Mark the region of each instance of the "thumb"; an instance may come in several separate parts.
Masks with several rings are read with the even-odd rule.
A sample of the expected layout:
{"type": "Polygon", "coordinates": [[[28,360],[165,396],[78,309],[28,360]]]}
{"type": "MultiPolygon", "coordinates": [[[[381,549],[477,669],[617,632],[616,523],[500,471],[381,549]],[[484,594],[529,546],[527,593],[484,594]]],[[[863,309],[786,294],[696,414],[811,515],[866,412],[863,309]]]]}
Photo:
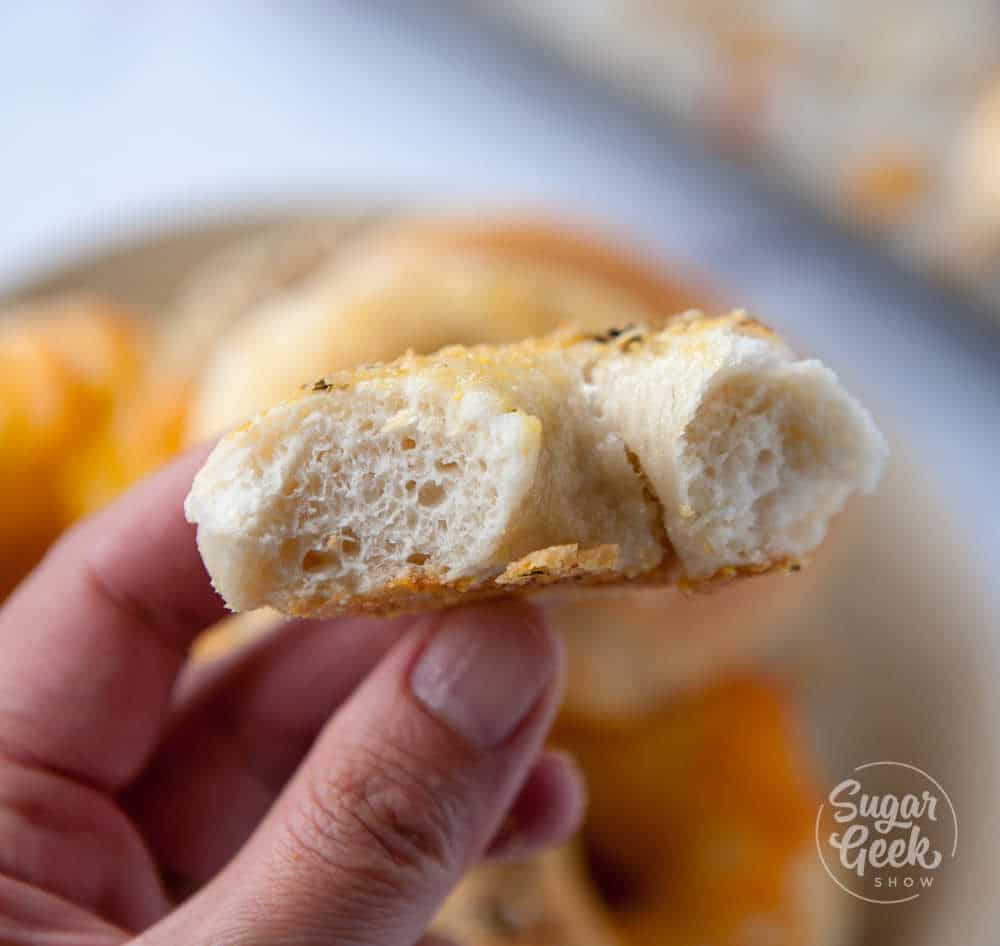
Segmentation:
{"type": "Polygon", "coordinates": [[[349,943],[353,946],[413,946],[467,867],[480,857],[535,762],[555,710],[561,655],[557,639],[542,625],[537,612],[523,605],[506,604],[437,614],[419,621],[330,720],[303,764],[243,851],[209,886],[142,938],[142,943],[312,944],[349,943]]]}

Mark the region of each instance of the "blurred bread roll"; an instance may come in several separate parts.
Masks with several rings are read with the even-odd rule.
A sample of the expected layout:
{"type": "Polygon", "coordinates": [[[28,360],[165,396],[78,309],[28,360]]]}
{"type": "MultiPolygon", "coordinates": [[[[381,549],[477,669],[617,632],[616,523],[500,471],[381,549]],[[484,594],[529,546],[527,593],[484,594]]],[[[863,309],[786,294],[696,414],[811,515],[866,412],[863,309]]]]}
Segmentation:
{"type": "Polygon", "coordinates": [[[64,525],[64,514],[54,496],[54,468],[65,445],[70,443],[75,435],[74,404],[78,396],[79,384],[64,362],[38,339],[20,339],[0,338],[0,548],[0,601],[11,590],[37,560],[64,525]]]}
{"type": "Polygon", "coordinates": [[[813,830],[820,797],[794,704],[781,683],[761,675],[726,676],[624,726],[560,717],[552,739],[572,752],[585,774],[590,798],[582,838],[591,874],[624,946],[690,946],[693,942],[718,946],[821,946],[842,942],[843,928],[850,919],[847,900],[824,873],[815,853],[813,830]]]}
{"type": "Polygon", "coordinates": [[[144,365],[149,343],[140,321],[134,312],[100,297],[82,293],[45,297],[11,307],[0,312],[0,345],[9,357],[16,358],[32,350],[45,352],[60,364],[76,385],[80,408],[94,416],[104,412],[121,392],[135,382],[144,365]]]}
{"type": "Polygon", "coordinates": [[[773,643],[792,622],[799,606],[815,589],[822,563],[815,563],[796,574],[774,573],[759,577],[750,583],[738,583],[717,593],[689,595],[675,588],[575,588],[567,593],[555,592],[545,608],[565,639],[568,664],[563,710],[565,718],[623,723],[656,711],[670,698],[704,684],[726,668],[752,659],[773,643]]]}
{"type": "Polygon", "coordinates": [[[189,388],[179,378],[154,378],[144,376],[132,391],[116,403],[107,421],[82,448],[67,457],[63,478],[67,514],[73,519],[89,514],[107,503],[128,487],[172,458],[179,450],[186,422],[189,388]]]}
{"type": "Polygon", "coordinates": [[[101,435],[120,402],[132,391],[141,375],[148,352],[147,341],[138,321],[126,310],[95,297],[78,295],[43,299],[0,312],[0,548],[0,599],[7,593],[37,561],[54,538],[76,517],[78,510],[73,495],[79,484],[74,471],[75,460],[101,435]]]}
{"type": "Polygon", "coordinates": [[[696,287],[687,279],[678,279],[667,274],[661,265],[645,257],[634,247],[617,244],[575,225],[526,215],[519,217],[450,218],[446,217],[407,218],[376,233],[372,241],[373,245],[430,252],[465,251],[541,264],[588,281],[620,289],[665,319],[689,308],[708,308],[708,294],[703,287],[696,287]]]}
{"type": "Polygon", "coordinates": [[[499,219],[492,221],[409,220],[373,230],[346,245],[328,266],[287,291],[277,293],[249,311],[223,335],[202,372],[192,409],[187,438],[193,442],[216,435],[257,412],[294,394],[301,383],[340,369],[397,357],[408,349],[425,354],[450,344],[498,343],[543,334],[567,322],[594,331],[634,323],[659,324],[677,312],[705,303],[704,297],[660,274],[656,267],[592,238],[542,222],[499,219]]]}
{"type": "Polygon", "coordinates": [[[1000,74],[985,89],[958,142],[954,184],[963,255],[962,260],[968,267],[984,269],[996,274],[996,255],[1000,248],[1000,74]]]}
{"type": "Polygon", "coordinates": [[[574,844],[547,851],[520,862],[484,863],[472,869],[448,899],[431,925],[431,933],[446,937],[449,942],[481,946],[620,946],[582,868],[579,851],[574,844]]]}
{"type": "Polygon", "coordinates": [[[286,622],[286,618],[278,612],[270,608],[261,608],[256,610],[229,615],[202,633],[194,642],[191,655],[195,661],[208,661],[227,655],[256,639],[276,629],[286,622]]]}
{"type": "Polygon", "coordinates": [[[162,371],[185,378],[198,371],[222,336],[258,305],[277,293],[290,291],[329,264],[344,243],[364,223],[364,219],[337,216],[318,219],[303,219],[275,226],[226,246],[206,259],[191,271],[181,283],[161,320],[161,335],[158,348],[162,371]]]}

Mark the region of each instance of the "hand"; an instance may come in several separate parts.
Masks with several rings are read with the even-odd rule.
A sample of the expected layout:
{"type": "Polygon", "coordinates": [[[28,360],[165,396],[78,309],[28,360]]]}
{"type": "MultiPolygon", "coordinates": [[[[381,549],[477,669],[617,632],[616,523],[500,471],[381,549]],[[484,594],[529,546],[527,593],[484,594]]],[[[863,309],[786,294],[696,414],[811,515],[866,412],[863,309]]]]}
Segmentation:
{"type": "Polygon", "coordinates": [[[224,615],[211,588],[180,505],[204,451],[186,456],[62,539],[0,610],[0,943],[105,946],[130,940],[144,944],[366,944],[409,946],[419,940],[443,898],[477,859],[562,840],[576,828],[583,801],[579,780],[566,758],[540,749],[557,703],[561,651],[532,609],[513,604],[382,621],[366,619],[294,623],[219,662],[187,667],[187,647],[198,632],[224,615]],[[171,896],[179,886],[194,893],[179,905],[171,896]]]}

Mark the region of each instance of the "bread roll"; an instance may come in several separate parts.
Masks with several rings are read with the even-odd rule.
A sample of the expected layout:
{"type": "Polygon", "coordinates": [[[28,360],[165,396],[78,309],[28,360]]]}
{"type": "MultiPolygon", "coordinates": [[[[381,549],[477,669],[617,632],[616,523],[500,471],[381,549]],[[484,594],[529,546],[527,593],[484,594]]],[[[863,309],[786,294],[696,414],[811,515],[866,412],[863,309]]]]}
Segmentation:
{"type": "Polygon", "coordinates": [[[226,656],[260,637],[272,632],[286,622],[283,616],[269,608],[262,608],[257,610],[228,615],[199,635],[192,646],[190,656],[194,661],[207,661],[226,656]]]}
{"type": "MultiPolygon", "coordinates": [[[[562,715],[568,717],[622,724],[660,709],[666,702],[700,685],[735,665],[745,665],[790,630],[801,603],[809,599],[823,573],[823,561],[816,560],[795,576],[777,572],[739,583],[719,594],[690,595],[677,588],[627,586],[613,587],[571,587],[546,597],[543,603],[547,621],[563,634],[567,663],[562,715]]],[[[832,541],[825,543],[815,557],[825,560],[832,541]]]]}
{"type": "Polygon", "coordinates": [[[384,613],[445,603],[466,595],[527,590],[562,580],[649,580],[695,584],[794,565],[821,541],[828,522],[853,491],[874,489],[886,455],[886,443],[866,412],[818,361],[797,361],[781,341],[740,313],[717,320],[688,315],[655,334],[638,329],[595,337],[568,331],[510,346],[461,348],[331,375],[222,439],[196,477],[186,503],[187,517],[198,526],[199,548],[217,589],[236,612],[268,605],[290,615],[330,615],[353,609],[384,613]]]}
{"type": "Polygon", "coordinates": [[[960,229],[960,262],[969,270],[996,279],[997,254],[1000,249],[1000,75],[997,75],[986,87],[957,141],[952,185],[955,192],[956,222],[960,229]]]}
{"type": "MultiPolygon", "coordinates": [[[[422,267],[433,266],[455,254],[467,254],[468,258],[489,258],[508,265],[508,274],[519,273],[518,264],[528,263],[570,279],[627,293],[637,306],[643,306],[650,321],[667,318],[677,312],[706,306],[710,293],[687,277],[681,280],[631,246],[594,234],[578,223],[558,223],[544,217],[527,215],[500,217],[486,216],[450,218],[446,216],[406,217],[376,231],[360,244],[360,251],[370,257],[408,256],[420,260],[422,267]]],[[[537,326],[534,335],[544,330],[537,326]]]]}
{"type": "Polygon", "coordinates": [[[131,393],[141,375],[147,352],[147,340],[133,314],[100,298],[79,294],[37,299],[0,312],[0,549],[0,601],[40,559],[46,548],[76,516],[76,461],[100,436],[119,405],[131,393]]]}
{"type": "Polygon", "coordinates": [[[218,343],[261,303],[278,294],[292,291],[328,266],[364,221],[345,215],[332,218],[295,220],[271,227],[228,245],[205,259],[185,277],[163,315],[158,355],[163,372],[189,380],[212,357],[218,343]]]}
{"type": "Polygon", "coordinates": [[[573,844],[560,848],[546,851],[520,862],[482,864],[472,869],[448,899],[431,925],[430,933],[446,937],[450,942],[478,946],[620,946],[610,927],[607,916],[597,900],[579,861],[579,852],[573,844]]]}
{"type": "Polygon", "coordinates": [[[815,855],[814,826],[821,795],[796,707],[786,686],[760,673],[728,676],[625,725],[586,722],[560,715],[552,740],[572,752],[585,775],[589,798],[582,839],[593,877],[623,946],[690,946],[695,943],[717,946],[827,946],[848,941],[842,935],[851,920],[851,900],[835,888],[815,855]]]}
{"type": "Polygon", "coordinates": [[[368,362],[397,357],[409,349],[425,354],[450,344],[502,343],[544,334],[569,321],[583,329],[599,331],[611,324],[662,324],[671,314],[704,302],[704,298],[661,275],[658,270],[593,240],[542,222],[490,220],[483,222],[422,220],[402,222],[347,243],[328,266],[287,291],[275,293],[241,317],[210,356],[201,377],[189,425],[191,443],[216,435],[264,408],[293,395],[303,379],[368,362]]]}

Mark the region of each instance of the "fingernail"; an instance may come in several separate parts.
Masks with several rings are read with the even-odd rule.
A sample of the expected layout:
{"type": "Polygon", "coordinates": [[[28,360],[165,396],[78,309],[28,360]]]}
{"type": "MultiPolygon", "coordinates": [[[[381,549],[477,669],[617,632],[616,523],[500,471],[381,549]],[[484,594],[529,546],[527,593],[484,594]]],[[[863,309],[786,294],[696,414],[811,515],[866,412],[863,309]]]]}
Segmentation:
{"type": "Polygon", "coordinates": [[[499,745],[510,736],[552,683],[556,672],[558,644],[543,625],[537,613],[522,606],[494,606],[447,613],[411,673],[411,687],[414,694],[432,713],[474,745],[483,749],[499,745]]]}

